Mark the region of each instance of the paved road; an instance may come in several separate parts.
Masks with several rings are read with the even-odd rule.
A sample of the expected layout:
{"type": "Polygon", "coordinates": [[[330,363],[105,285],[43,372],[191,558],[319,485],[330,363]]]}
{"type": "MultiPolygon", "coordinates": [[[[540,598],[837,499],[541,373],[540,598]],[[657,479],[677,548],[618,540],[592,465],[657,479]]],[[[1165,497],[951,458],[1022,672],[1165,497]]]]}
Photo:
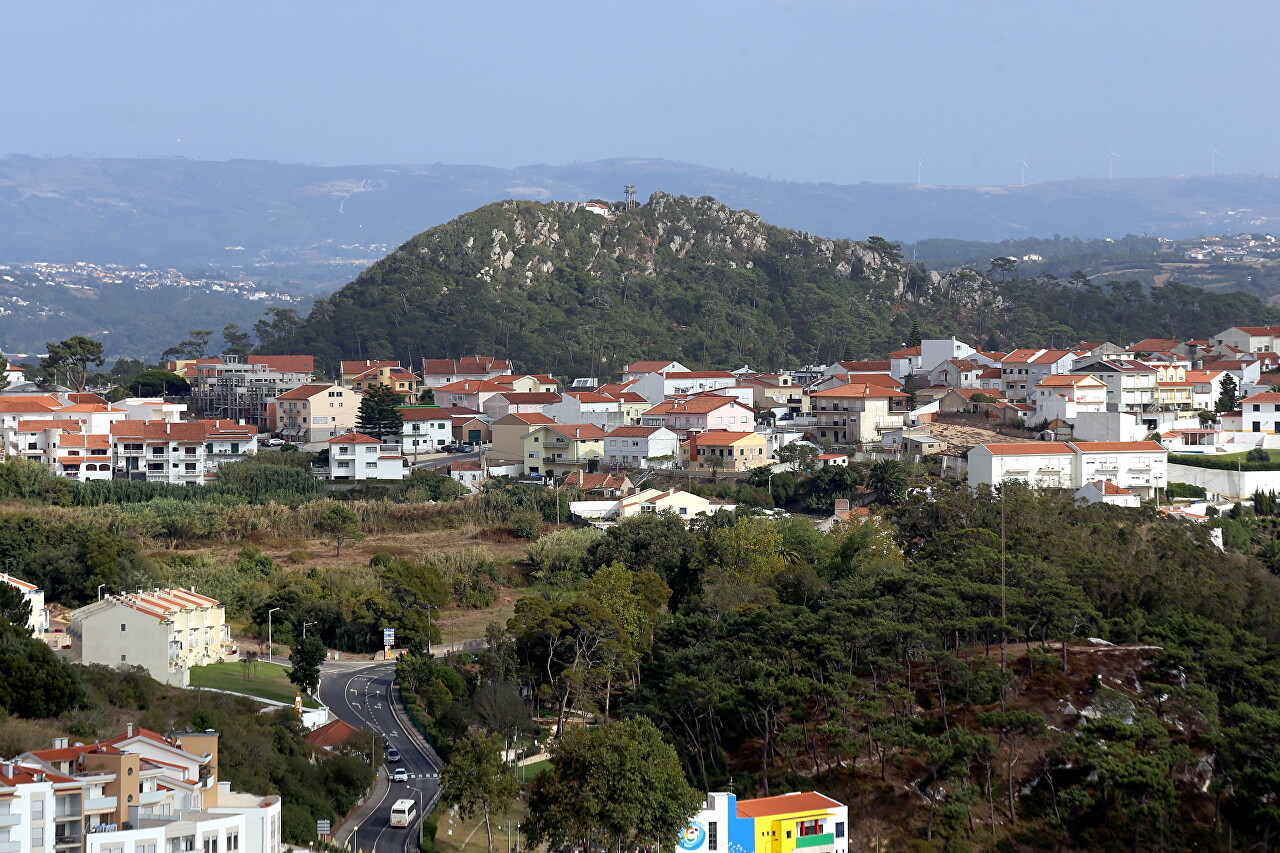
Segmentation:
{"type": "Polygon", "coordinates": [[[393,699],[395,692],[392,684],[395,670],[393,662],[342,661],[325,663],[320,690],[321,699],[339,718],[359,728],[384,735],[391,746],[402,754],[401,762],[386,763],[386,774],[400,767],[407,769],[410,781],[375,785],[373,797],[368,809],[362,809],[354,820],[355,827],[347,846],[358,853],[397,853],[416,850],[419,828],[417,824],[408,828],[391,827],[389,823],[390,809],[396,799],[406,798],[418,800],[418,818],[421,822],[424,805],[432,802],[438,788],[440,770],[405,716],[405,712],[393,699]]]}

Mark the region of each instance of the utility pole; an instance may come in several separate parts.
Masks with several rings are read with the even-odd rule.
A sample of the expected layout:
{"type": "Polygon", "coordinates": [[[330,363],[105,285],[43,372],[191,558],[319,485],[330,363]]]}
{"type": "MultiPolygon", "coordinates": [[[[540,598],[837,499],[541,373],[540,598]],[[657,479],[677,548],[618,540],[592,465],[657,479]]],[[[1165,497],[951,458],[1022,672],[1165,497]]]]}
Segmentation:
{"type": "Polygon", "coordinates": [[[272,627],[272,614],[283,608],[277,607],[269,610],[268,614],[269,624],[268,647],[268,655],[269,663],[274,663],[273,656],[272,627]]]}

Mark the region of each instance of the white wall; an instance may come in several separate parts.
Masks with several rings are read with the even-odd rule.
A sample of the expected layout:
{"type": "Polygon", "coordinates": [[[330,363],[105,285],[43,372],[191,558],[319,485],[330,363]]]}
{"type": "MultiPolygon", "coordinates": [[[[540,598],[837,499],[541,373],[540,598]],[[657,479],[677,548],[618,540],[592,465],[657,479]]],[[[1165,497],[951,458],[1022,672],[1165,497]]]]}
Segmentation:
{"type": "Polygon", "coordinates": [[[1241,472],[1226,470],[1202,468],[1177,464],[1168,464],[1168,482],[1181,482],[1204,487],[1209,494],[1232,500],[1247,499],[1257,491],[1280,491],[1280,472],[1241,472]]]}

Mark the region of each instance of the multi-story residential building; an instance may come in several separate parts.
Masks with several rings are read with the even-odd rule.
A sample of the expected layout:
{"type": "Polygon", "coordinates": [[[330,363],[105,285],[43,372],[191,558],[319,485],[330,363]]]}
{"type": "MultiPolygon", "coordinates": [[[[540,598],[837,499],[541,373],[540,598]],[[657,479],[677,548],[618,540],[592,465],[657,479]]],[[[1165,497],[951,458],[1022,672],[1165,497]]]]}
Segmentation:
{"type": "Polygon", "coordinates": [[[418,405],[402,407],[398,409],[402,419],[401,433],[397,440],[403,453],[416,455],[421,453],[438,452],[442,448],[454,442],[452,417],[439,406],[418,405]]]}
{"type": "Polygon", "coordinates": [[[1071,373],[1094,375],[1107,384],[1107,407],[1109,411],[1146,411],[1155,407],[1157,400],[1157,369],[1145,363],[1126,359],[1093,359],[1078,364],[1072,368],[1071,373]]]}
{"type": "Polygon", "coordinates": [[[763,435],[755,432],[743,432],[716,429],[690,435],[687,447],[688,467],[697,470],[706,470],[718,468],[729,471],[746,471],[766,464],[770,461],[767,438],[763,435]],[[713,464],[712,459],[719,460],[713,464]]]}
{"type": "Polygon", "coordinates": [[[896,379],[901,378],[893,375],[894,368],[892,360],[864,360],[862,361],[839,361],[828,366],[823,370],[822,379],[846,374],[882,374],[896,379]]]}
{"type": "Polygon", "coordinates": [[[53,462],[54,471],[58,476],[80,481],[99,480],[107,480],[113,478],[110,434],[82,433],[62,433],[57,440],[57,454],[53,462]]]}
{"type": "Polygon", "coordinates": [[[1087,374],[1056,374],[1046,377],[1037,384],[1034,399],[1037,420],[1049,421],[1060,420],[1074,422],[1079,412],[1097,412],[1106,410],[1107,394],[1107,384],[1093,375],[1087,374]]]}
{"type": "Polygon", "coordinates": [[[755,413],[752,408],[743,404],[738,399],[715,394],[704,394],[680,400],[666,400],[641,413],[640,426],[662,426],[682,436],[694,432],[713,429],[753,430],[755,425],[755,413]]]}
{"type": "Polygon", "coordinates": [[[720,850],[735,853],[848,853],[848,807],[818,792],[800,792],[749,800],[738,800],[733,793],[709,793],[703,808],[693,818],[677,846],[662,853],[715,853],[720,850]]]}
{"type": "Polygon", "coordinates": [[[523,460],[526,474],[539,474],[545,476],[555,476],[577,471],[588,471],[600,464],[604,456],[604,445],[605,431],[593,424],[561,424],[555,423],[536,426],[523,437],[523,460]]]}
{"type": "Polygon", "coordinates": [[[91,744],[69,745],[67,738],[55,738],[51,748],[28,752],[14,759],[0,761],[0,843],[4,850],[69,853],[183,853],[191,851],[238,853],[278,853],[281,849],[281,802],[278,795],[263,796],[234,792],[218,777],[218,735],[213,732],[181,732],[166,736],[130,725],[121,735],[91,744]]]}
{"type": "Polygon", "coordinates": [[[6,583],[18,590],[29,604],[31,609],[28,619],[27,626],[35,638],[40,639],[49,626],[49,617],[45,607],[44,592],[34,584],[7,573],[0,573],[0,583],[6,583]]]}
{"type": "MultiPolygon", "coordinates": [[[[562,423],[592,423],[604,429],[609,429],[630,423],[623,409],[623,404],[618,395],[605,394],[589,391],[568,391],[563,394],[561,399],[540,409],[542,413],[562,423]]],[[[644,410],[651,407],[641,398],[644,403],[644,410]]]]}
{"type": "Polygon", "coordinates": [[[1226,375],[1224,371],[1216,370],[1186,370],[1185,379],[1192,384],[1192,408],[1196,410],[1213,410],[1221,394],[1221,379],[1226,375]]]}
{"type": "Polygon", "coordinates": [[[804,410],[806,400],[801,387],[795,383],[791,374],[767,374],[759,373],[745,377],[740,381],[753,390],[752,406],[760,411],[771,410],[777,413],[801,414],[804,410]]]}
{"type": "Polygon", "coordinates": [[[451,463],[448,467],[449,476],[457,482],[464,486],[472,493],[477,492],[488,479],[486,470],[482,460],[464,460],[451,463]]]}
{"type": "Polygon", "coordinates": [[[1196,383],[1186,377],[1187,369],[1180,364],[1156,364],[1156,405],[1159,409],[1191,409],[1193,404],[1193,390],[1196,383]]]}
{"type": "MultiPolygon", "coordinates": [[[[509,360],[476,355],[469,358],[453,359],[423,359],[421,375],[423,388],[434,388],[461,381],[482,381],[513,373],[513,366],[509,360]]],[[[438,397],[436,402],[442,402],[438,397]]]]}
{"type": "Polygon", "coordinates": [[[186,589],[156,589],[149,592],[111,594],[70,613],[71,657],[83,664],[101,664],[113,667],[143,666],[155,680],[178,686],[189,684],[189,668],[235,659],[239,650],[232,644],[223,606],[215,600],[186,589]]]}
{"type": "Polygon", "coordinates": [[[265,430],[270,428],[276,398],[287,391],[313,382],[314,363],[311,356],[250,356],[246,363],[228,355],[224,360],[211,364],[196,364],[186,369],[191,388],[190,403],[203,415],[219,419],[241,420],[265,430]]]}
{"type": "Polygon", "coordinates": [[[980,388],[982,375],[989,366],[966,359],[949,359],[934,367],[928,375],[928,384],[953,388],[980,388]]]}
{"type": "Polygon", "coordinates": [[[280,394],[276,399],[275,412],[275,428],[282,438],[301,444],[308,450],[319,450],[327,440],[354,430],[359,410],[360,395],[352,389],[326,383],[313,383],[300,386],[280,394]]]}
{"type": "Polygon", "coordinates": [[[1232,327],[1215,336],[1214,344],[1219,347],[1228,346],[1247,353],[1270,352],[1280,351],[1280,326],[1270,326],[1242,327],[1232,327]]]}
{"type": "Polygon", "coordinates": [[[986,443],[975,446],[968,454],[968,483],[972,486],[1018,480],[1037,488],[1063,488],[1077,490],[1089,482],[1108,481],[1143,498],[1148,498],[1168,482],[1168,451],[1159,443],[1152,441],[1117,442],[1100,441],[1096,442],[1052,442],[986,443]]]}
{"type": "Polygon", "coordinates": [[[910,416],[907,394],[880,386],[864,383],[851,383],[810,393],[810,407],[815,418],[818,437],[828,439],[837,444],[870,443],[878,442],[883,433],[906,426],[910,416]]]}
{"type": "Polygon", "coordinates": [[[662,427],[622,426],[609,431],[605,439],[604,465],[613,468],[672,468],[680,462],[679,438],[674,432],[662,427]]]}
{"type": "Polygon", "coordinates": [[[120,421],[111,426],[111,454],[117,475],[169,483],[202,483],[213,477],[221,464],[241,460],[258,452],[257,429],[232,421],[210,420],[186,422],[150,421],[120,421]]]}
{"type": "Polygon", "coordinates": [[[738,384],[738,379],[733,373],[726,371],[671,371],[662,373],[652,373],[641,376],[627,389],[654,403],[673,397],[686,397],[709,391],[714,391],[733,386],[738,384]]]}
{"type": "Polygon", "coordinates": [[[327,479],[332,480],[402,480],[409,474],[399,444],[380,442],[377,438],[353,432],[329,439],[327,443],[330,452],[327,479]]]}
{"type": "Polygon", "coordinates": [[[513,413],[493,420],[490,425],[492,440],[488,456],[497,459],[513,461],[526,459],[524,438],[534,427],[556,423],[555,419],[540,413],[513,413]]]}
{"type": "Polygon", "coordinates": [[[1024,399],[1033,397],[1035,386],[1047,376],[1069,372],[1078,359],[1084,355],[1084,351],[1035,349],[1017,349],[1004,356],[1000,362],[1004,395],[1008,399],[1024,399]]]}

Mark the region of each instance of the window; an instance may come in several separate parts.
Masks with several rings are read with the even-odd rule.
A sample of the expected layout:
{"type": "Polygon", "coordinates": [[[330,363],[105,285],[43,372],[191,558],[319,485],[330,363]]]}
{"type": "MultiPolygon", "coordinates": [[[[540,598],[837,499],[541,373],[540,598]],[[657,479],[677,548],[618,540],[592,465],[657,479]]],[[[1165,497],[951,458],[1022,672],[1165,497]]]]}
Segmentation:
{"type": "Polygon", "coordinates": [[[123,654],[121,656],[121,662],[123,663],[127,662],[127,655],[123,654]]]}
{"type": "Polygon", "coordinates": [[[226,847],[227,851],[237,851],[240,849],[239,844],[238,832],[228,832],[226,839],[226,847]]]}
{"type": "Polygon", "coordinates": [[[366,461],[365,466],[366,470],[376,470],[379,464],[375,461],[366,461]]]}
{"type": "Polygon", "coordinates": [[[125,633],[127,626],[125,623],[121,623],[120,628],[121,631],[125,633]]]}
{"type": "Polygon", "coordinates": [[[709,821],[707,828],[707,842],[709,851],[714,851],[718,850],[718,823],[715,821],[709,821]]]}
{"type": "MultiPolygon", "coordinates": [[[[44,828],[42,827],[32,827],[31,832],[31,841],[33,847],[40,847],[44,846],[44,828]]],[[[43,808],[43,803],[42,802],[38,804],[43,808]]]]}
{"type": "Polygon", "coordinates": [[[365,448],[366,454],[371,453],[379,453],[379,448],[374,446],[370,446],[365,448]]]}
{"type": "Polygon", "coordinates": [[[203,845],[204,853],[218,853],[218,840],[216,836],[204,838],[203,845]]]}
{"type": "Polygon", "coordinates": [[[834,832],[836,838],[841,838],[845,837],[845,826],[844,822],[836,822],[835,825],[835,834],[834,832]]]}

